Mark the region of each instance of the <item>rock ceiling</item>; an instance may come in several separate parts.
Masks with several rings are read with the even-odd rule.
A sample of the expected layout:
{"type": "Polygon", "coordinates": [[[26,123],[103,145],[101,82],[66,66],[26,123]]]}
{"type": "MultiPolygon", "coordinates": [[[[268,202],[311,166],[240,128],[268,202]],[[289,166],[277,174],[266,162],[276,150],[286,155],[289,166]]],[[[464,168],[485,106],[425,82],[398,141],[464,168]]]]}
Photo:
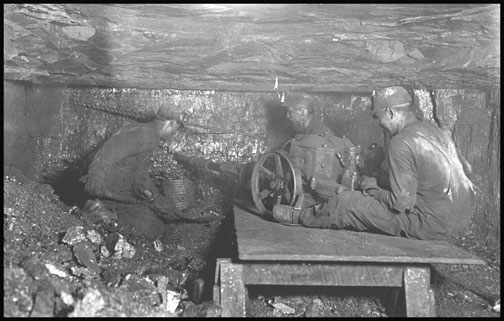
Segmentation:
{"type": "Polygon", "coordinates": [[[71,84],[121,87],[261,91],[272,91],[278,76],[278,90],[321,91],[370,91],[374,88],[395,84],[406,84],[421,88],[495,88],[500,86],[500,4],[493,4],[4,4],[4,80],[44,81],[71,84]]]}

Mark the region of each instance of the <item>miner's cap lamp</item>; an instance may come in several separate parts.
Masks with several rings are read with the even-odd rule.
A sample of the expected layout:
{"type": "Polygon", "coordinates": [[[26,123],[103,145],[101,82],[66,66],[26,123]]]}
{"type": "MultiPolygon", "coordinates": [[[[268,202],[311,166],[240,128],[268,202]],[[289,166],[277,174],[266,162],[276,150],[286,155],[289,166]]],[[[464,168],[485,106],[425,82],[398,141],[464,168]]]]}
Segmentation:
{"type": "Polygon", "coordinates": [[[398,86],[391,86],[377,91],[373,91],[372,97],[373,105],[373,113],[387,108],[398,107],[407,107],[412,102],[412,98],[408,92],[404,87],[398,86]]]}

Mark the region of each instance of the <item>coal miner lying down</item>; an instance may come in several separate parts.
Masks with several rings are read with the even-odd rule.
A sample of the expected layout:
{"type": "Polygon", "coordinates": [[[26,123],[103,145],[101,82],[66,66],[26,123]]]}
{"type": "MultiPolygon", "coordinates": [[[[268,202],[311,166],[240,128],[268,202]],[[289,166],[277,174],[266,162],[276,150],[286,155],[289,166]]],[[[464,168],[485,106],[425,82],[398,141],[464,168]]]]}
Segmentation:
{"type": "Polygon", "coordinates": [[[93,216],[106,220],[118,220],[120,224],[127,224],[132,226],[149,238],[154,240],[161,236],[165,222],[182,221],[205,223],[224,218],[213,212],[208,213],[194,206],[184,210],[177,209],[173,200],[166,192],[170,190],[163,182],[159,188],[147,171],[147,167],[143,160],[160,145],[162,140],[165,141],[171,138],[181,126],[176,116],[160,108],[157,117],[153,121],[146,123],[131,123],[126,125],[108,139],[95,155],[88,169],[88,173],[81,178],[85,192],[97,198],[93,200],[88,200],[83,209],[88,216],[93,216]]]}

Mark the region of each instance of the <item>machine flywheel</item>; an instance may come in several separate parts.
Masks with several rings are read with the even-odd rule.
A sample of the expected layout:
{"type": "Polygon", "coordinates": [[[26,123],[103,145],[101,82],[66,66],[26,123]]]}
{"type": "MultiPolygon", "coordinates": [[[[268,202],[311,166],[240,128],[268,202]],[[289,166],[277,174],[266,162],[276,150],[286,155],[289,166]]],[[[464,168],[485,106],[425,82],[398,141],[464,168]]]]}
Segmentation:
{"type": "Polygon", "coordinates": [[[277,151],[268,152],[261,156],[254,166],[252,174],[251,185],[252,196],[257,210],[262,214],[271,214],[274,206],[278,204],[283,204],[293,206],[302,194],[302,181],[299,169],[295,168],[288,154],[282,150],[275,150],[277,151]]]}

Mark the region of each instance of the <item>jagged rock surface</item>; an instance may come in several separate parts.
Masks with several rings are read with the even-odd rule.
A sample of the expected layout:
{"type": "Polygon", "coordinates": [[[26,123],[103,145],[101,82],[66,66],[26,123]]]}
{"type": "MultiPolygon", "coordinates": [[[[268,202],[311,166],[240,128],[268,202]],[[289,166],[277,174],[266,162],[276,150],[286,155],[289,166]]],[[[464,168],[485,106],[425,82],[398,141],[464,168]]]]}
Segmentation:
{"type": "Polygon", "coordinates": [[[271,91],[278,76],[279,90],[368,92],[374,88],[401,83],[436,88],[483,88],[500,86],[500,4],[392,4],[13,4],[4,5],[4,78],[8,80],[51,81],[68,84],[113,86],[118,87],[258,91],[271,91]]]}

